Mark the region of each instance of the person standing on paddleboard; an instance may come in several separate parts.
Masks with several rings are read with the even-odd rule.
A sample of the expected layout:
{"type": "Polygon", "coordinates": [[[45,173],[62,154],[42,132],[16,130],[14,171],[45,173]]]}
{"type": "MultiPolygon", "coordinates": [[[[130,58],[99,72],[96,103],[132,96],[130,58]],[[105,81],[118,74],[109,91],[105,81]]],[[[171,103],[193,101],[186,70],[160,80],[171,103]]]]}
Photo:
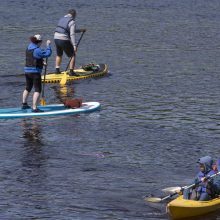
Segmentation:
{"type": "Polygon", "coordinates": [[[43,58],[47,58],[51,56],[52,52],[50,44],[52,43],[48,39],[46,43],[47,47],[46,49],[41,49],[40,47],[42,43],[42,39],[41,35],[37,34],[38,35],[31,36],[30,39],[31,43],[29,44],[27,49],[26,52],[26,63],[24,69],[26,81],[26,87],[23,93],[22,102],[22,109],[26,109],[31,108],[27,103],[27,100],[29,95],[34,85],[35,91],[33,97],[32,112],[44,112],[38,108],[37,109],[38,102],[39,104],[40,94],[42,89],[41,78],[41,73],[44,65],[44,61],[43,58]]]}
{"type": "Polygon", "coordinates": [[[60,74],[60,67],[62,60],[63,52],[71,59],[69,65],[70,70],[69,75],[72,76],[76,76],[76,73],[74,73],[75,61],[75,57],[77,50],[77,48],[75,38],[75,33],[85,32],[87,30],[85,29],[76,29],[75,19],[76,15],[76,13],[75,9],[69,9],[68,14],[61,18],[58,22],[58,24],[55,30],[54,36],[54,40],[56,47],[57,56],[56,57],[56,74],[60,74]]]}

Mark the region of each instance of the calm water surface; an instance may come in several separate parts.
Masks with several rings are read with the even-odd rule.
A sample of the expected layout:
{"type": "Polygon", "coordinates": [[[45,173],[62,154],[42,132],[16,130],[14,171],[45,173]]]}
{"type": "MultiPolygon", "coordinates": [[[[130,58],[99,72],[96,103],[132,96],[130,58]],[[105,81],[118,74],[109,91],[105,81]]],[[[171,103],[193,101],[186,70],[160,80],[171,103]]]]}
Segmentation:
{"type": "MultiPolygon", "coordinates": [[[[83,115],[52,118],[0,120],[0,219],[22,219],[97,220],[120,220],[129,219],[168,220],[164,204],[146,204],[143,199],[144,195],[153,194],[157,196],[163,196],[161,189],[170,186],[189,184],[196,171],[196,161],[200,156],[210,155],[217,159],[220,155],[219,145],[220,137],[220,61],[220,0],[205,1],[183,0],[119,0],[115,1],[89,0],[52,0],[27,1],[2,0],[0,4],[1,19],[0,24],[0,45],[1,107],[19,106],[21,102],[21,94],[24,88],[24,78],[17,76],[23,72],[25,50],[30,36],[39,32],[46,39],[53,39],[53,34],[57,21],[70,8],[75,7],[78,13],[77,21],[78,28],[88,28],[80,44],[77,57],[77,66],[90,62],[107,63],[110,68],[110,74],[106,77],[75,82],[63,87],[56,84],[47,84],[45,93],[47,103],[60,103],[64,97],[83,97],[84,101],[99,101],[102,105],[101,111],[83,115]]],[[[220,220],[220,212],[199,218],[199,220],[220,220]]],[[[55,49],[48,65],[49,71],[54,71],[55,49]]],[[[62,67],[64,70],[68,60],[65,56],[62,67]]]]}

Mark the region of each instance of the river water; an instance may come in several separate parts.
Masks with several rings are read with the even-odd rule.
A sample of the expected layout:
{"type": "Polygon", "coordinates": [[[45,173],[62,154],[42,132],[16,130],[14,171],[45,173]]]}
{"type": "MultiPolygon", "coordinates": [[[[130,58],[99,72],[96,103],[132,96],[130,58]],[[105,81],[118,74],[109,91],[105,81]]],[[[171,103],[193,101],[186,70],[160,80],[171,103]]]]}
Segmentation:
{"type": "MultiPolygon", "coordinates": [[[[25,50],[30,36],[39,33],[46,39],[53,39],[53,32],[59,18],[71,8],[77,8],[77,27],[88,29],[78,48],[77,66],[90,62],[105,63],[109,65],[110,72],[108,76],[97,79],[82,80],[61,87],[57,84],[46,84],[45,93],[47,103],[60,103],[64,97],[82,97],[84,101],[99,101],[102,106],[101,111],[75,116],[27,119],[0,120],[0,219],[9,220],[43,219],[76,220],[117,220],[132,219],[165,220],[169,219],[165,211],[165,204],[147,204],[142,197],[146,195],[164,196],[161,190],[166,187],[189,184],[197,171],[196,160],[202,156],[211,155],[216,160],[220,155],[219,145],[220,137],[220,77],[219,73],[220,67],[219,57],[220,53],[220,0],[140,0],[136,1],[130,0],[105,1],[99,0],[52,0],[29,1],[25,0],[2,0],[0,4],[1,19],[0,24],[0,43],[1,108],[21,106],[21,96],[25,83],[24,78],[17,76],[23,72],[25,50]]],[[[48,71],[54,71],[55,47],[52,43],[53,53],[48,62],[48,71]]],[[[220,219],[220,211],[198,219],[213,220],[220,219]]],[[[65,69],[68,59],[64,56],[62,69],[65,69]]]]}

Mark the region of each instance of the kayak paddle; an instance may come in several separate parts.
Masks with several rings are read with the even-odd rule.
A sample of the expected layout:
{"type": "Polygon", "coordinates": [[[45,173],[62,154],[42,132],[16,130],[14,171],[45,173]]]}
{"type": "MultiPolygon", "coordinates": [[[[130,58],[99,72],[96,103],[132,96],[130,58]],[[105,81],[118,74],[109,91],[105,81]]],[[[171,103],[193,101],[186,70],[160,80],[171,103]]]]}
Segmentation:
{"type": "MultiPolygon", "coordinates": [[[[164,192],[172,193],[176,192],[180,192],[183,187],[177,186],[173,187],[168,187],[161,190],[164,192]]],[[[184,187],[186,187],[185,185],[184,187]]]]}
{"type": "MultiPolygon", "coordinates": [[[[181,192],[182,192],[187,189],[189,189],[201,183],[202,181],[197,182],[199,183],[194,183],[188,186],[181,187],[177,187],[181,190],[177,191],[176,191],[162,198],[154,197],[145,197],[145,201],[150,202],[156,203],[161,202],[167,199],[171,198],[176,195],[180,193],[181,192]]],[[[217,173],[210,176],[206,177],[206,181],[208,179],[211,179],[220,174],[220,172],[217,173]]],[[[170,188],[172,188],[171,186],[170,188]]]]}
{"type": "Polygon", "coordinates": [[[46,101],[44,95],[45,81],[47,69],[47,64],[48,58],[46,58],[46,62],[44,72],[43,86],[42,89],[42,97],[40,101],[41,105],[44,106],[46,105],[46,101]]]}
{"type": "MultiPolygon", "coordinates": [[[[62,78],[61,77],[60,83],[61,85],[65,85],[67,81],[67,71],[71,61],[73,57],[70,57],[68,64],[62,78]]],[[[85,32],[86,31],[83,31],[76,46],[78,48],[80,42],[85,32]]]]}

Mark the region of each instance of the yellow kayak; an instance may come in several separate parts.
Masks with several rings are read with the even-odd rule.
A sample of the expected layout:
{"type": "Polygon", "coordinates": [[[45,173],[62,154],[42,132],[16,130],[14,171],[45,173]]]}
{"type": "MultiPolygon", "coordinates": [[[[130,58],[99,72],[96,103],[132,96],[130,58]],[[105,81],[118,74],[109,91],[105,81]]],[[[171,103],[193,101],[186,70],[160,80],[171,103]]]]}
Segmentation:
{"type": "MultiPolygon", "coordinates": [[[[98,64],[98,69],[94,71],[87,71],[81,68],[79,69],[75,69],[74,72],[78,75],[76,76],[69,76],[69,71],[66,72],[67,74],[67,81],[71,81],[85,79],[90,78],[103,76],[108,73],[108,66],[105,64],[98,64]]],[[[45,81],[45,83],[59,83],[63,76],[65,72],[65,71],[63,72],[61,72],[61,74],[50,73],[46,74],[45,81]]],[[[44,79],[44,77],[42,73],[42,82],[44,79]]]]}
{"type": "Polygon", "coordinates": [[[220,197],[209,201],[201,201],[187,200],[183,199],[183,196],[180,196],[178,197],[169,203],[168,203],[167,207],[167,211],[172,218],[173,219],[178,219],[192,217],[203,215],[217,210],[218,209],[220,209],[220,197]]]}

